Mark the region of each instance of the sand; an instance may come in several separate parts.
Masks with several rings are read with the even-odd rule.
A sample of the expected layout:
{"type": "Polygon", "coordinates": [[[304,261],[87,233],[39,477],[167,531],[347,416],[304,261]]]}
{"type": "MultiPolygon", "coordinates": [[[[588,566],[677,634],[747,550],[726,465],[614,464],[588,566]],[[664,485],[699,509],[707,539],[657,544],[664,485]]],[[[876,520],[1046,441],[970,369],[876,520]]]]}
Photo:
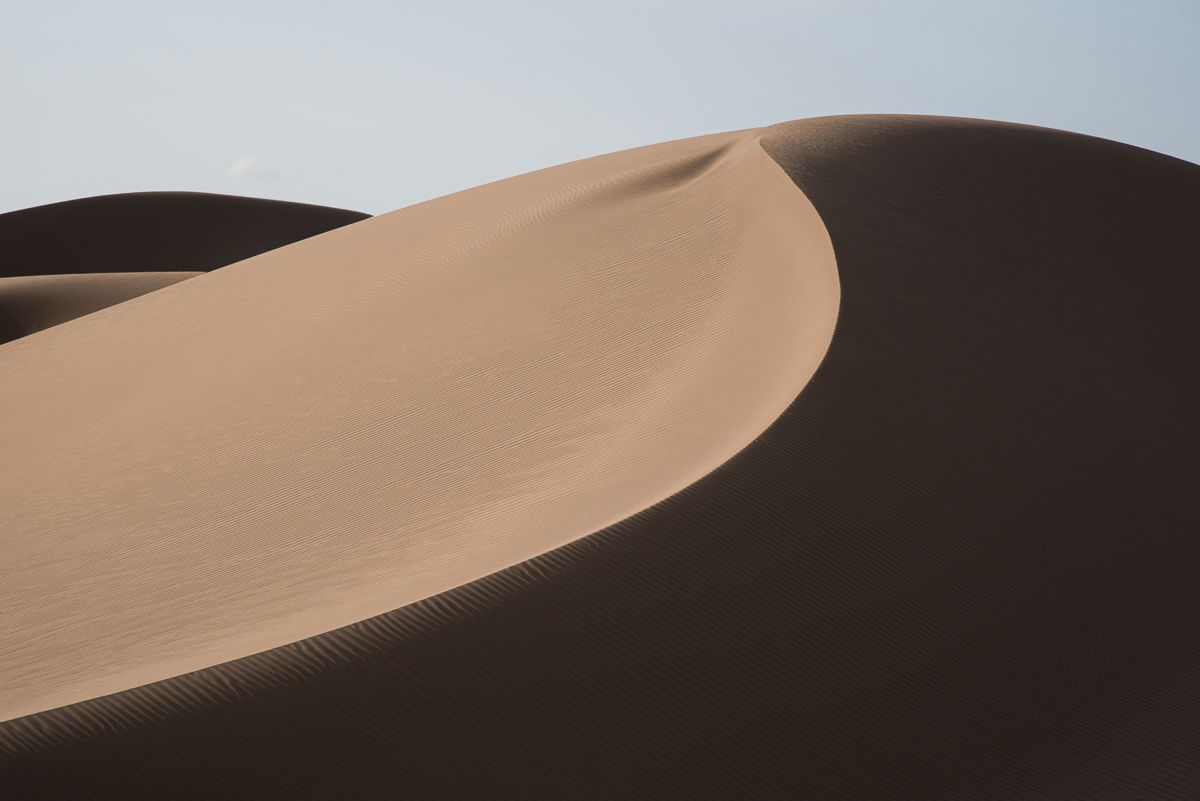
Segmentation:
{"type": "Polygon", "coordinates": [[[442,592],[609,526],[683,489],[739,451],[781,414],[815,371],[832,337],[838,302],[836,271],[829,240],[811,204],[748,133],[659,145],[542,171],[368,220],[241,262],[11,343],[0,354],[5,462],[23,467],[0,488],[9,569],[0,574],[6,633],[0,648],[0,717],[12,718],[165,679],[316,635],[442,592]]]}
{"type": "Polygon", "coordinates": [[[0,336],[0,343],[26,336],[202,274],[198,272],[136,272],[8,277],[0,278],[0,330],[12,330],[9,336],[0,336]]]}
{"type": "Polygon", "coordinates": [[[212,270],[369,217],[364,213],[299,203],[194,192],[138,192],[79,199],[0,214],[0,241],[4,241],[4,259],[0,264],[0,277],[94,273],[155,272],[188,272],[212,270]]]}
{"type": "MultiPolygon", "coordinates": [[[[15,797],[329,798],[337,797],[1194,799],[1200,791],[1199,545],[1194,490],[1200,372],[1196,369],[1200,167],[1117,143],[1025,126],[941,117],[858,116],[818,119],[663,146],[718,155],[671,184],[689,200],[646,212],[655,193],[611,194],[613,208],[584,202],[523,231],[521,266],[548,256],[571,221],[634,204],[640,210],[601,236],[609,254],[670,220],[687,228],[660,241],[698,249],[692,263],[709,264],[701,208],[737,189],[738,226],[762,220],[761,239],[798,246],[793,274],[818,276],[816,210],[836,256],[841,305],[827,351],[802,335],[781,355],[822,360],[775,416],[696,480],[592,533],[378,616],[213,667],[0,724],[0,753],[15,797]],[[737,175],[705,201],[690,195],[724,164],[737,175]]],[[[110,338],[163,310],[229,304],[233,321],[252,316],[253,271],[244,262],[0,347],[50,357],[52,341],[87,349],[84,330],[110,338]]],[[[639,439],[585,443],[655,489],[702,428],[652,392],[634,405],[678,416],[670,434],[642,451],[639,439]]],[[[295,283],[323,278],[319,265],[354,271],[328,242],[366,242],[391,224],[388,215],[293,245],[295,283]]],[[[697,377],[692,396],[767,397],[718,357],[684,339],[663,363],[704,351],[679,372],[697,377]]],[[[451,197],[426,228],[474,219],[465,201],[504,193],[504,182],[451,197]]],[[[730,343],[733,360],[783,369],[763,352],[772,340],[750,337],[730,343]]],[[[485,240],[451,235],[421,254],[421,263],[485,240]]],[[[682,330],[665,291],[645,302],[672,333],[682,330]]],[[[234,402],[205,382],[195,382],[211,416],[234,402]]],[[[345,317],[296,348],[315,351],[353,320],[345,317]]],[[[270,437],[263,420],[289,420],[279,407],[259,418],[250,459],[270,437]]],[[[327,503],[343,503],[345,484],[314,478],[327,503]]],[[[377,427],[351,443],[362,453],[388,445],[377,427]]],[[[464,281],[450,286],[437,310],[470,300],[464,281]]],[[[62,461],[39,474],[61,485],[79,469],[62,461]]],[[[310,388],[286,371],[268,380],[303,396],[310,388]]],[[[362,286],[353,299],[367,311],[382,293],[375,285],[362,286]]],[[[758,275],[782,260],[731,259],[758,275]]],[[[552,513],[565,526],[581,516],[567,502],[552,513]]],[[[560,295],[583,304],[607,283],[560,295]]],[[[462,343],[462,316],[437,346],[462,343]]],[[[581,467],[566,459],[548,471],[561,479],[581,467]]],[[[133,335],[95,353],[143,347],[133,335]]],[[[53,445],[58,435],[43,428],[29,440],[53,445]]],[[[96,449],[125,460],[131,444],[96,449]]],[[[47,571],[43,587],[70,595],[47,571]]],[[[654,148],[604,158],[637,160],[654,148]]],[[[555,170],[515,179],[535,185],[555,170]]]]}
{"type": "Polygon", "coordinates": [[[0,262],[0,344],[152,291],[203,271],[209,271],[369,217],[363,213],[306,204],[194,192],[139,192],[72,200],[0,215],[0,236],[4,257],[0,262]]]}

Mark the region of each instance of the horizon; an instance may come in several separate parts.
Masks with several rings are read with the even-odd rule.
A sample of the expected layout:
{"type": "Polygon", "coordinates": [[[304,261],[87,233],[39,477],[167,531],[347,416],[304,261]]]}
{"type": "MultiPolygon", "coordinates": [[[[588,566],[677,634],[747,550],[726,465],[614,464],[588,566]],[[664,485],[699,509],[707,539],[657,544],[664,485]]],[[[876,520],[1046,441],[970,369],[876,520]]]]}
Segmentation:
{"type": "Polygon", "coordinates": [[[359,2],[337,7],[264,1],[248,8],[224,0],[201,7],[162,8],[143,0],[129,0],[103,8],[72,2],[20,7],[0,36],[7,68],[0,79],[11,114],[0,212],[97,195],[145,191],[198,191],[297,201],[379,214],[493,181],[579,159],[661,142],[818,116],[877,112],[970,117],[1050,127],[1118,141],[1200,163],[1200,107],[1193,80],[1200,69],[1200,7],[1176,0],[1155,4],[1153,10],[1072,0],[965,9],[948,2],[752,2],[731,13],[714,3],[659,2],[566,8],[539,0],[499,8],[471,1],[410,10],[359,2]]]}

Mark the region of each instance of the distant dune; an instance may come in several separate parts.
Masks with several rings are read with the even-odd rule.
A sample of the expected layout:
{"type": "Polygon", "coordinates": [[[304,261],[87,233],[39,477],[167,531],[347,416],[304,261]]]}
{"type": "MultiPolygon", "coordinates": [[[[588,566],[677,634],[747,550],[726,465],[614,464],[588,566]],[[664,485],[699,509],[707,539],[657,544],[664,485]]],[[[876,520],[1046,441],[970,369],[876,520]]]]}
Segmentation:
{"type": "Polygon", "coordinates": [[[177,282],[369,217],[362,213],[298,203],[190,192],[146,192],[112,195],[68,201],[0,215],[0,238],[4,257],[0,262],[0,343],[10,341],[177,282]]]}
{"type": "Polygon", "coordinates": [[[131,273],[97,273],[62,275],[42,275],[0,278],[0,343],[23,337],[202,274],[198,272],[135,272],[131,273]]]}
{"type": "Polygon", "coordinates": [[[0,570],[0,787],[12,798],[450,798],[1193,799],[1200,795],[1200,519],[1196,499],[1200,388],[1200,167],[1129,146],[1064,132],[989,121],[888,115],[820,118],[651,146],[543,170],[377,217],[257,200],[190,240],[171,204],[244,201],[175,193],[77,201],[0,216],[0,247],[20,250],[0,287],[0,317],[13,333],[0,348],[4,558],[0,570]]]}
{"type": "Polygon", "coordinates": [[[5,257],[0,277],[94,273],[209,271],[369,217],[363,213],[298,203],[192,192],[141,192],[80,199],[0,214],[0,241],[4,241],[5,257]]]}

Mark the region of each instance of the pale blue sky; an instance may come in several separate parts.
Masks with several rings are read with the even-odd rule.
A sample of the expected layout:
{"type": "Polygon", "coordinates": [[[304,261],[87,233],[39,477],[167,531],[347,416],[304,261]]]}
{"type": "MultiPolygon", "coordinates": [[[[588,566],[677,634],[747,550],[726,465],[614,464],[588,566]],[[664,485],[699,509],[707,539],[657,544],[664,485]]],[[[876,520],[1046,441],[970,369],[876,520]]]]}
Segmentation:
{"type": "Polygon", "coordinates": [[[215,0],[187,5],[178,2],[45,0],[9,5],[0,15],[0,91],[4,144],[0,152],[0,212],[95,194],[149,190],[193,190],[297,200],[379,213],[531,170],[639,145],[814,116],[849,113],[909,113],[983,117],[1047,126],[1111,138],[1200,163],[1200,0],[1006,0],[1001,4],[954,0],[753,0],[719,3],[708,0],[441,2],[414,3],[215,0]]]}

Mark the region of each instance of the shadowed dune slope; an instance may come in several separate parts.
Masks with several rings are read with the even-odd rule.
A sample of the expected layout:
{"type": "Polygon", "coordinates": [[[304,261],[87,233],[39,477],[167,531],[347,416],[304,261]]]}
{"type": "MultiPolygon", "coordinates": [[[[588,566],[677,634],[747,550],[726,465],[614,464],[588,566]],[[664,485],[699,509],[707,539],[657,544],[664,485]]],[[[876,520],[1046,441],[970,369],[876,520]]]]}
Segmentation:
{"type": "Polygon", "coordinates": [[[13,797],[202,798],[411,797],[957,799],[1194,799],[1200,792],[1200,539],[1194,492],[1200,431],[1196,307],[1200,292],[1200,167],[1124,145],[1030,126],[942,118],[858,116],[805,120],[763,130],[762,145],[812,200],[832,238],[842,288],[837,330],[822,366],[788,410],[748,447],[685,490],[592,536],[388,614],[258,655],[134,690],[0,724],[13,797]]]}
{"type": "Polygon", "coordinates": [[[0,344],[7,342],[214,269],[368,218],[364,213],[291,202],[193,192],[143,192],[85,198],[0,214],[0,344]]]}
{"type": "Polygon", "coordinates": [[[139,273],[110,273],[66,275],[40,275],[0,278],[0,344],[34,333],[202,274],[198,272],[143,272],[139,273]]]}
{"type": "Polygon", "coordinates": [[[1,277],[90,273],[164,272],[209,271],[369,217],[364,213],[292,202],[194,192],[142,192],[84,198],[0,214],[1,277]]]}

